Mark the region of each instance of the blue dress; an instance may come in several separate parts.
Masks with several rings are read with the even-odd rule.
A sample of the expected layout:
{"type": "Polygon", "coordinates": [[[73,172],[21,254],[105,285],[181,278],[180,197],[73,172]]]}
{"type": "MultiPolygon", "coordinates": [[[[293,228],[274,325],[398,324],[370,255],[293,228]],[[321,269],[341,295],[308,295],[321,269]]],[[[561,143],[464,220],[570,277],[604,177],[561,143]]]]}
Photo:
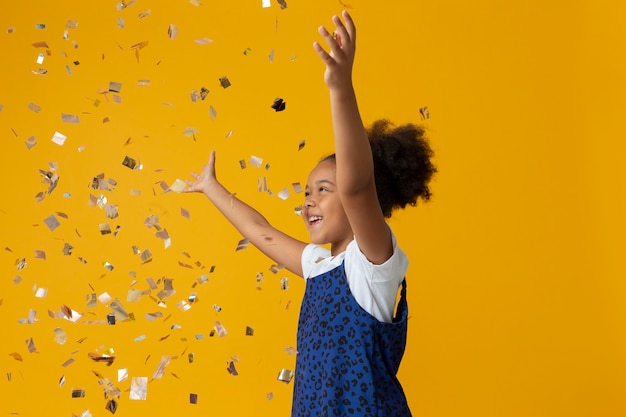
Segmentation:
{"type": "Polygon", "coordinates": [[[307,280],[299,318],[297,341],[297,355],[292,410],[292,417],[329,417],[333,416],[386,417],[410,417],[411,413],[401,386],[396,376],[406,345],[407,322],[406,281],[402,284],[401,296],[393,323],[381,322],[363,309],[354,298],[348,286],[343,262],[334,269],[307,280]]]}

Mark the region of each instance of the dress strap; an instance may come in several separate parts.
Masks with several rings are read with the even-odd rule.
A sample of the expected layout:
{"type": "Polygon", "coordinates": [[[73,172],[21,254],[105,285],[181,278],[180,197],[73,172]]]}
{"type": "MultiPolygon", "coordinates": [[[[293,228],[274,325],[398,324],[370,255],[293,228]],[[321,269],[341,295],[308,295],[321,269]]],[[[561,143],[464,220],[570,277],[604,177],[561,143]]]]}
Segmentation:
{"type": "Polygon", "coordinates": [[[406,278],[402,281],[402,285],[400,295],[400,299],[398,303],[395,316],[393,321],[396,322],[403,320],[408,314],[408,305],[406,297],[406,278]]]}

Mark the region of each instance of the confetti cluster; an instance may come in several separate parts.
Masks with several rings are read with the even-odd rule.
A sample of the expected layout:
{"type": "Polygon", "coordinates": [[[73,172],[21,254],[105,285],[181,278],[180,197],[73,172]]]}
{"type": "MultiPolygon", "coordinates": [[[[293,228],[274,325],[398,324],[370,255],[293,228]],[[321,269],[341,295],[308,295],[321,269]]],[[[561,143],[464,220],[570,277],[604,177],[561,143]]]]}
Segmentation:
{"type": "Polygon", "coordinates": [[[289,19],[290,4],[284,1],[259,0],[257,5],[244,4],[261,28],[257,34],[241,36],[200,23],[220,13],[234,22],[243,5],[212,6],[196,0],[170,7],[131,0],[94,6],[96,18],[69,7],[56,9],[47,22],[24,13],[13,22],[6,18],[2,42],[18,82],[0,91],[0,134],[6,146],[1,174],[22,184],[8,190],[0,205],[0,227],[11,232],[2,237],[0,304],[4,384],[2,389],[12,398],[4,404],[12,415],[35,415],[37,405],[25,398],[43,396],[55,404],[59,415],[129,415],[129,401],[153,402],[152,409],[196,407],[231,410],[233,406],[221,405],[225,390],[262,405],[277,404],[270,415],[285,414],[289,407],[295,357],[296,310],[290,300],[301,296],[302,285],[295,285],[285,268],[257,255],[198,195],[182,195],[191,171],[199,168],[211,149],[219,149],[227,177],[232,176],[240,194],[269,205],[299,223],[303,170],[292,167],[311,147],[305,136],[319,136],[319,132],[285,130],[290,112],[310,112],[289,101],[295,87],[281,81],[313,73],[299,62],[300,50],[311,54],[309,36],[292,27],[283,33],[281,22],[289,19]],[[50,378],[41,378],[37,371],[43,363],[50,378]],[[258,131],[258,119],[272,130],[258,131]],[[277,146],[282,149],[283,160],[275,158],[277,146]],[[273,83],[258,76],[271,73],[273,83]],[[195,230],[210,231],[201,237],[195,230]]]}

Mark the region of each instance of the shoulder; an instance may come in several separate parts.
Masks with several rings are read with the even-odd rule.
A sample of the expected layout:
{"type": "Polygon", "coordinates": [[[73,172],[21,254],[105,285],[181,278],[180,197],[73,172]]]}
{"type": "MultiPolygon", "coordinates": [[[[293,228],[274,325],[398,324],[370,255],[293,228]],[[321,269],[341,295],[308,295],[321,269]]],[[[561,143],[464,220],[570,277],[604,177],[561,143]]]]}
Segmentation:
{"type": "Polygon", "coordinates": [[[350,276],[360,276],[375,282],[384,282],[397,283],[401,282],[408,268],[408,258],[404,251],[398,246],[396,238],[391,230],[391,235],[393,251],[392,256],[386,261],[379,265],[371,263],[360,250],[357,240],[353,240],[347,247],[345,256],[346,272],[350,280],[350,276]]]}

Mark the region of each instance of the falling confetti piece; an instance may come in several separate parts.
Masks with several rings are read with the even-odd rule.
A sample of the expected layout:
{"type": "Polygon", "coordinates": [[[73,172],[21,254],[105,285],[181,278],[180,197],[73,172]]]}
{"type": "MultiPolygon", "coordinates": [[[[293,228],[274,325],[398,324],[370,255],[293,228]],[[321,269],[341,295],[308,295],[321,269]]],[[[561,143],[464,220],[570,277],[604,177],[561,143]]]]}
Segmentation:
{"type": "Polygon", "coordinates": [[[115,318],[119,321],[121,322],[129,319],[130,317],[129,313],[128,313],[119,300],[117,298],[111,302],[109,306],[113,311],[115,314],[115,318]]]}
{"type": "Polygon", "coordinates": [[[214,327],[215,332],[219,335],[217,336],[221,338],[227,335],[227,331],[223,325],[218,321],[216,321],[216,323],[214,327]]]}
{"type": "Polygon", "coordinates": [[[54,331],[54,342],[60,345],[64,345],[67,341],[67,335],[64,330],[60,328],[56,328],[54,331]]]}
{"type": "Polygon", "coordinates": [[[128,379],[128,370],[125,368],[123,368],[118,370],[118,382],[122,382],[128,379]]]}
{"type": "Polygon", "coordinates": [[[217,113],[213,106],[210,106],[209,110],[209,114],[212,119],[215,120],[217,115],[217,113]]]}
{"type": "Polygon", "coordinates": [[[169,365],[172,359],[176,359],[178,357],[172,356],[162,356],[161,360],[154,373],[152,378],[155,379],[162,379],[163,376],[165,372],[166,367],[169,365]]]}
{"type": "Polygon", "coordinates": [[[135,169],[140,166],[136,160],[128,156],[125,156],[124,161],[123,159],[122,165],[134,170],[135,169]]]}
{"type": "Polygon", "coordinates": [[[59,132],[55,132],[53,135],[52,139],[51,139],[53,143],[55,143],[60,146],[63,146],[67,138],[67,137],[59,132]]]}
{"type": "Polygon", "coordinates": [[[176,25],[172,24],[169,24],[168,29],[168,36],[170,39],[174,39],[176,38],[178,33],[178,29],[176,25]]]}
{"type": "Polygon", "coordinates": [[[71,392],[71,397],[74,398],[84,398],[85,396],[85,388],[73,388],[71,392]]]}
{"type": "Polygon", "coordinates": [[[71,358],[69,359],[61,365],[61,366],[65,368],[66,367],[70,365],[75,362],[75,359],[71,358]]]}
{"type": "Polygon", "coordinates": [[[122,85],[121,83],[111,81],[109,84],[108,91],[110,92],[114,92],[118,93],[121,91],[122,85]]]}
{"type": "Polygon", "coordinates": [[[277,378],[278,380],[287,384],[291,381],[294,375],[293,371],[283,368],[279,373],[277,378]]]}
{"type": "Polygon", "coordinates": [[[233,361],[230,361],[228,365],[227,370],[229,373],[230,374],[234,376],[238,376],[239,375],[236,369],[233,361]]]}
{"type": "Polygon", "coordinates": [[[31,102],[28,106],[28,109],[34,112],[35,113],[39,113],[41,109],[41,107],[40,106],[36,104],[31,102]]]}
{"type": "Polygon", "coordinates": [[[117,411],[118,407],[118,404],[114,397],[108,400],[105,406],[105,408],[113,414],[117,411]]]}
{"type": "Polygon", "coordinates": [[[286,200],[290,195],[289,189],[285,188],[278,192],[278,197],[282,200],[286,200]]]}
{"type": "Polygon", "coordinates": [[[220,85],[225,89],[231,86],[231,82],[229,81],[228,77],[224,76],[225,77],[219,78],[220,85]]]}
{"type": "Polygon", "coordinates": [[[16,352],[14,352],[9,354],[9,356],[14,357],[12,358],[18,361],[22,362],[23,360],[22,356],[18,353],[16,352]]]}
{"type": "Polygon", "coordinates": [[[95,362],[102,362],[106,363],[107,366],[111,366],[115,360],[117,356],[110,356],[106,354],[100,355],[94,354],[96,353],[89,352],[87,356],[95,362]]]}
{"type": "Polygon", "coordinates": [[[427,106],[419,108],[419,111],[422,118],[424,120],[430,119],[430,114],[427,106]]]}
{"type": "Polygon", "coordinates": [[[180,179],[176,179],[173,184],[169,187],[169,190],[179,193],[183,191],[184,191],[187,186],[186,182],[180,179]]]}
{"type": "Polygon", "coordinates": [[[99,224],[100,234],[103,235],[107,235],[112,233],[111,228],[109,224],[107,223],[101,223],[103,224],[99,224]]]}
{"type": "Polygon", "coordinates": [[[276,112],[284,111],[286,107],[286,103],[282,98],[278,97],[277,97],[271,106],[276,112]]]}
{"type": "Polygon", "coordinates": [[[200,38],[195,40],[196,44],[203,45],[209,44],[213,42],[214,41],[208,38],[200,38]]]}
{"type": "Polygon", "coordinates": [[[262,165],[263,159],[259,157],[252,155],[249,160],[250,165],[260,168],[262,165]]]}
{"type": "Polygon", "coordinates": [[[49,229],[50,231],[54,231],[56,229],[60,226],[60,222],[58,220],[54,215],[55,214],[52,214],[45,219],[44,218],[44,222],[49,229]]]}
{"type": "Polygon", "coordinates": [[[198,395],[194,393],[190,393],[189,398],[190,398],[189,400],[191,404],[197,404],[198,396],[198,395]]]}
{"type": "Polygon", "coordinates": [[[176,304],[176,305],[180,310],[184,312],[188,311],[191,307],[186,301],[182,300],[181,301],[176,304]]]}
{"type": "MultiPolygon", "coordinates": [[[[131,46],[131,49],[134,50],[140,50],[148,46],[150,42],[146,41],[142,41],[131,46]]],[[[121,88],[121,83],[120,86],[121,88]]]]}
{"type": "Polygon", "coordinates": [[[129,400],[146,400],[147,395],[147,391],[148,377],[133,377],[131,381],[130,393],[129,400]]]}
{"type": "Polygon", "coordinates": [[[138,14],[138,19],[142,19],[151,15],[151,11],[152,10],[148,9],[144,11],[143,11],[138,14]]]}
{"type": "Polygon", "coordinates": [[[62,116],[62,121],[68,123],[72,123],[76,124],[80,123],[78,116],[69,114],[62,113],[61,118],[62,116]]]}
{"type": "Polygon", "coordinates": [[[236,251],[243,250],[248,248],[249,240],[247,239],[243,239],[239,241],[237,247],[236,246],[236,251]]]}

